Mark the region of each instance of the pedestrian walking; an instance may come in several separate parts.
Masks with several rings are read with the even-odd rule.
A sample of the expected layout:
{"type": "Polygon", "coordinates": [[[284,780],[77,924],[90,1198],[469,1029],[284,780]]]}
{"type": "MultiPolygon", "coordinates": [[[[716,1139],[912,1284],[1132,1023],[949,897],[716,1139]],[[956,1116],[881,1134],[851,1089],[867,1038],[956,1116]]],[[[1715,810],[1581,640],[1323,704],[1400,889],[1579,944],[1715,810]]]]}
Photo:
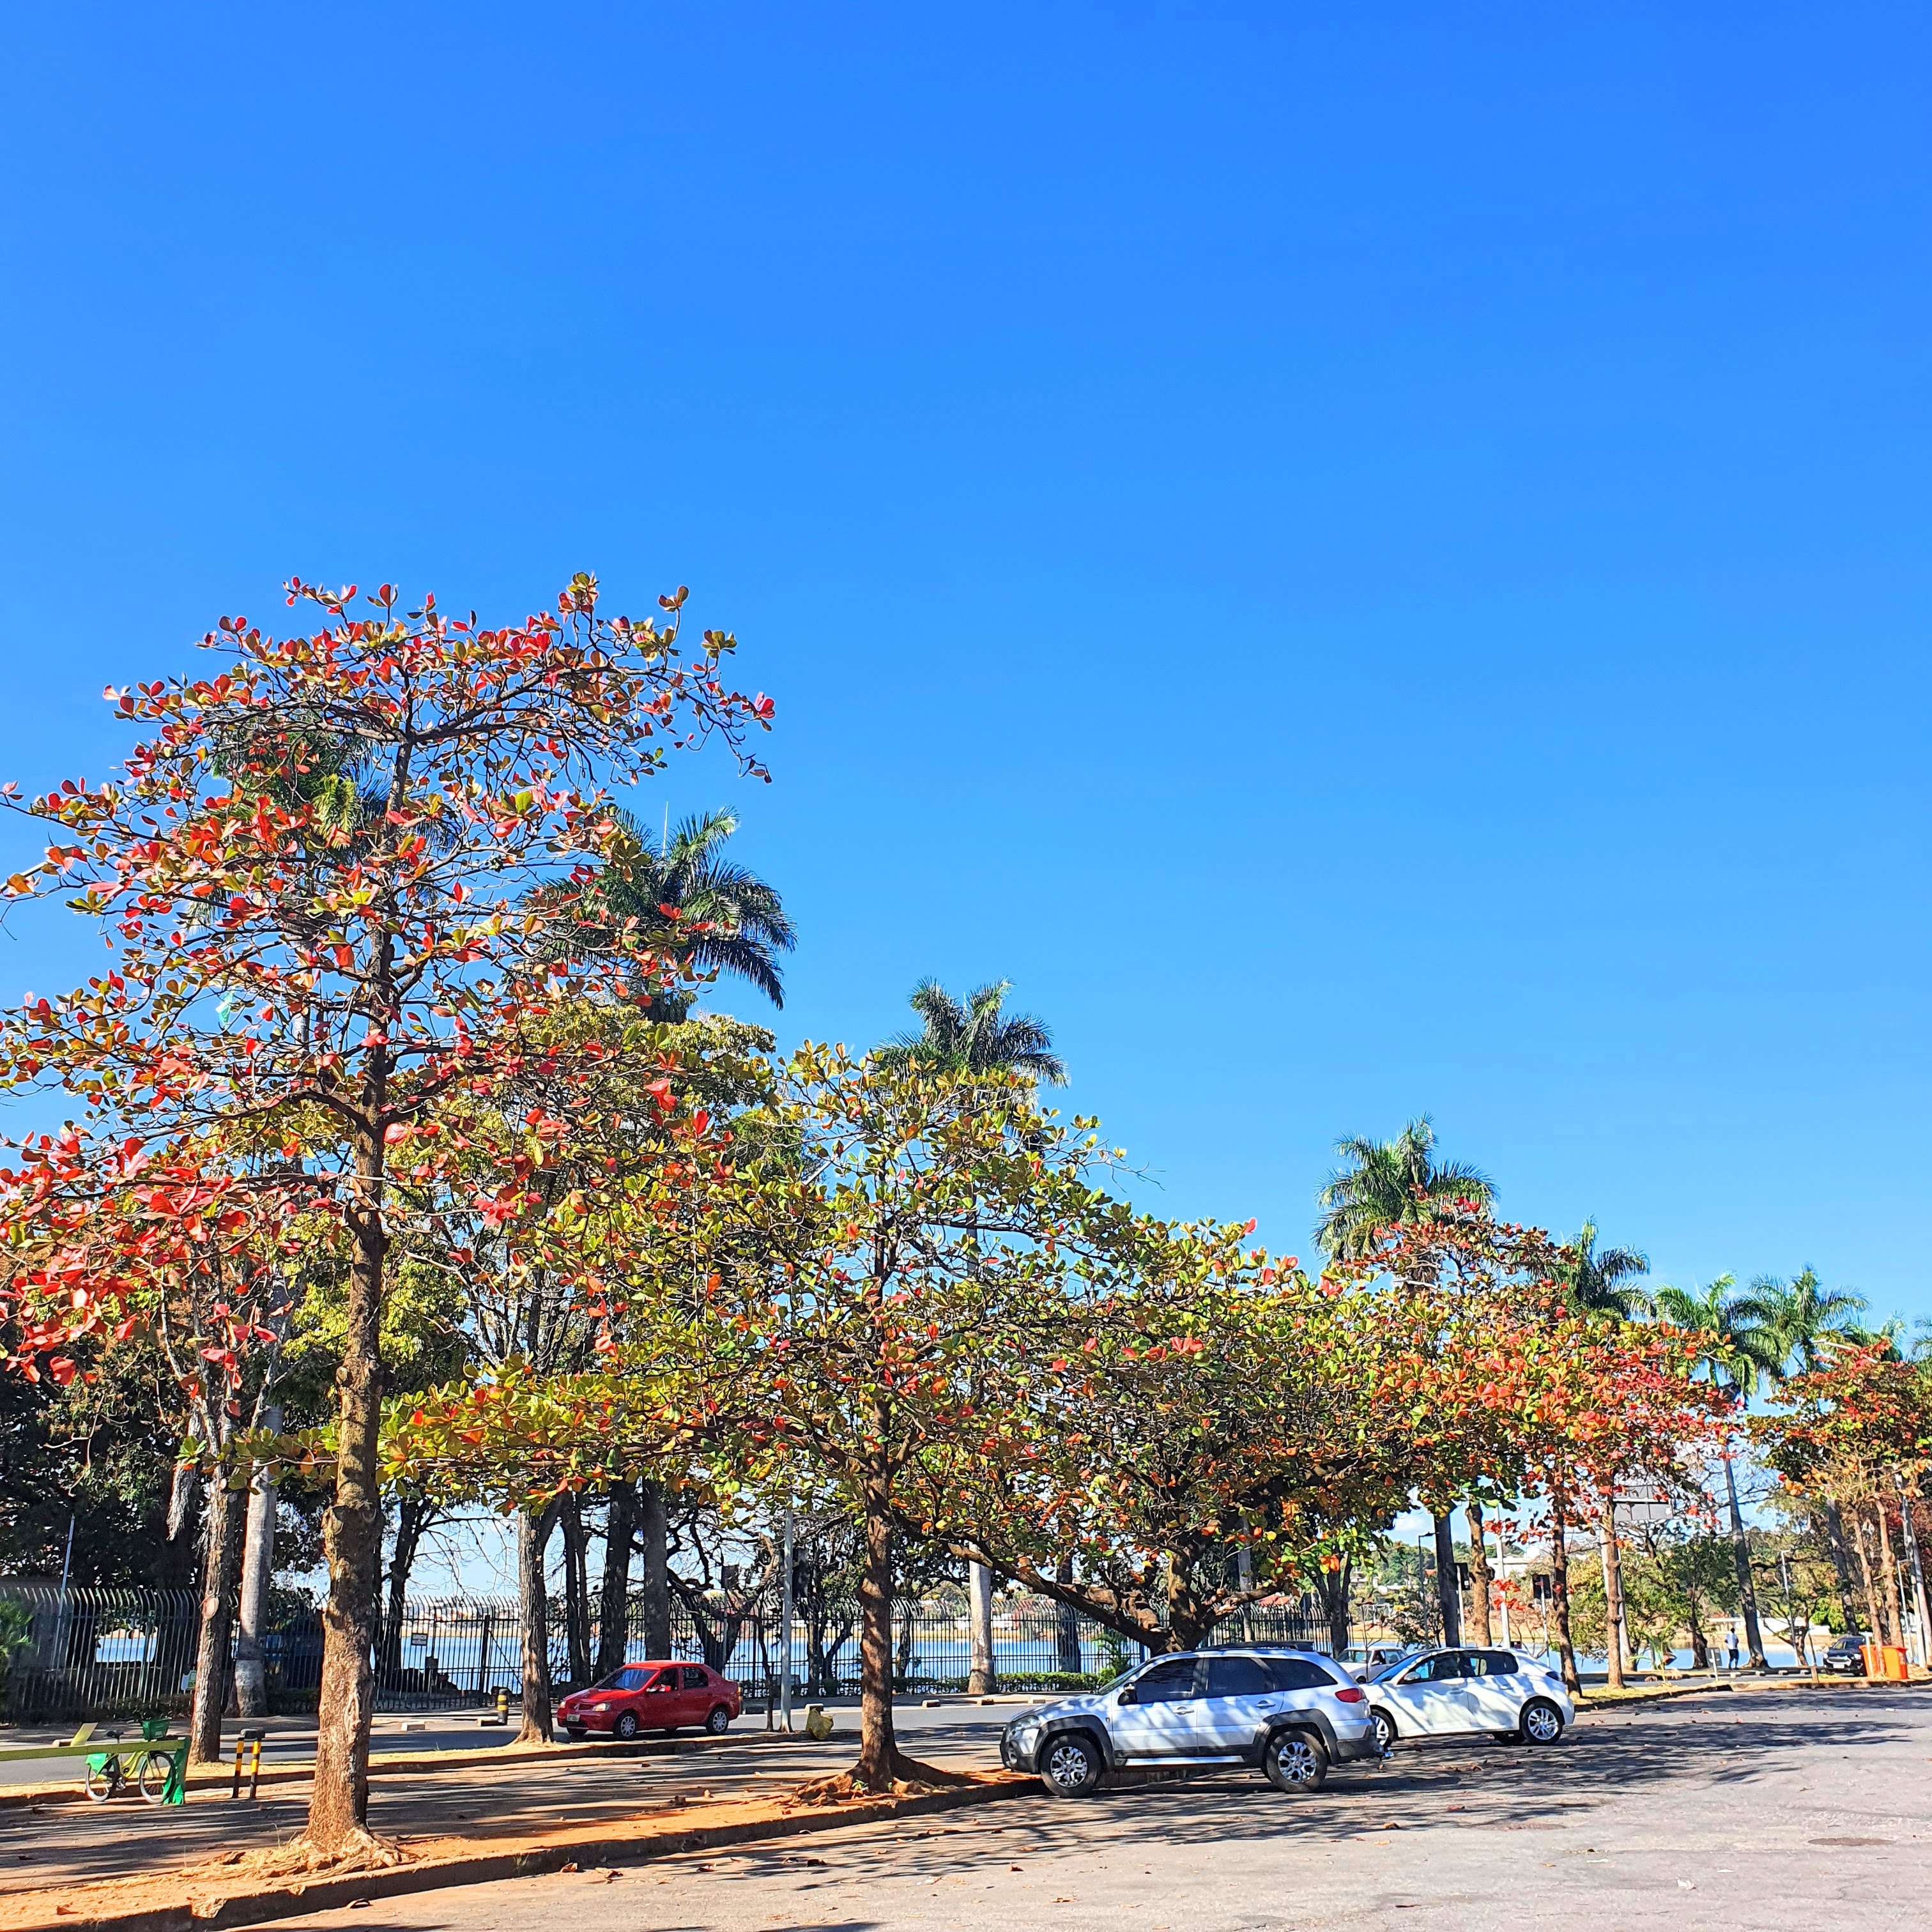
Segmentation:
{"type": "Polygon", "coordinates": [[[1739,1650],[1737,1636],[1735,1630],[1730,1634],[1728,1642],[1728,1668],[1734,1673],[1738,1667],[1739,1650]]]}

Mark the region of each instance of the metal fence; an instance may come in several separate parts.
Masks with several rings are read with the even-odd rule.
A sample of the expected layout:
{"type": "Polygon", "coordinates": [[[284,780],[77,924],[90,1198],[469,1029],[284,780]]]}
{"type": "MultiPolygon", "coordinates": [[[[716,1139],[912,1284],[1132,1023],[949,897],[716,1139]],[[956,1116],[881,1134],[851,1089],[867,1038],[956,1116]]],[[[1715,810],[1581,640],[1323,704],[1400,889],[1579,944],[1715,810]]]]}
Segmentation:
{"type": "MultiPolygon", "coordinates": [[[[46,1723],[185,1711],[190,1697],[200,1605],[193,1592],[72,1589],[0,1580],[0,1719],[13,1723],[46,1723]]],[[[378,1709],[412,1711],[479,1707],[521,1688],[520,1624],[514,1599],[456,1598],[410,1603],[398,1627],[380,1630],[372,1656],[378,1709]]],[[[1084,1688],[1143,1658],[1145,1651],[1093,1622],[1034,1598],[995,1612],[993,1661],[1000,1683],[1010,1688],[1084,1688]]],[[[775,1602],[768,1596],[740,1601],[720,1593],[704,1600],[699,1616],[680,1606],[671,1617],[672,1655],[712,1664],[755,1700],[776,1696],[788,1655],[775,1602]]],[[[910,1693],[964,1689],[970,1670],[970,1635],[965,1604],[932,1599],[900,1605],[894,1618],[896,1688],[910,1693]]],[[[793,1618],[788,1658],[795,1695],[830,1697],[856,1691],[859,1673],[856,1605],[836,1604],[793,1618]]],[[[286,1714],[315,1708],[322,1648],[320,1616],[308,1610],[267,1633],[266,1648],[271,1707],[286,1714]]],[[[1214,1641],[1287,1642],[1325,1649],[1328,1628],[1307,1604],[1258,1606],[1226,1622],[1214,1641]]],[[[553,1602],[548,1622],[552,1682],[561,1688],[572,1680],[566,1607],[553,1602]]],[[[643,1604],[634,1594],[626,1604],[627,1660],[647,1659],[643,1604]]],[[[598,1604],[592,1599],[590,1649],[594,1656],[598,1604]]]]}

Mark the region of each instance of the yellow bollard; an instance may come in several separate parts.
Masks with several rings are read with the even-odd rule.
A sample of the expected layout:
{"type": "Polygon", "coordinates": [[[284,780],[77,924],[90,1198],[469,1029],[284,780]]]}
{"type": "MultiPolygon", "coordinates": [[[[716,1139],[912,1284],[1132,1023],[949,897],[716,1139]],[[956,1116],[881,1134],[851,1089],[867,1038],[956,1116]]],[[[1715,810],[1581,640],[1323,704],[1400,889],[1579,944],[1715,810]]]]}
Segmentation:
{"type": "Polygon", "coordinates": [[[496,1713],[498,1721],[501,1724],[507,1724],[508,1708],[508,1695],[506,1688],[500,1687],[496,1693],[496,1713]]]}
{"type": "Polygon", "coordinates": [[[239,1798],[244,1756],[253,1749],[249,1774],[249,1799],[254,1802],[257,1796],[265,1732],[260,1729],[244,1730],[237,1738],[235,1764],[231,1785],[231,1801],[239,1798]]]}

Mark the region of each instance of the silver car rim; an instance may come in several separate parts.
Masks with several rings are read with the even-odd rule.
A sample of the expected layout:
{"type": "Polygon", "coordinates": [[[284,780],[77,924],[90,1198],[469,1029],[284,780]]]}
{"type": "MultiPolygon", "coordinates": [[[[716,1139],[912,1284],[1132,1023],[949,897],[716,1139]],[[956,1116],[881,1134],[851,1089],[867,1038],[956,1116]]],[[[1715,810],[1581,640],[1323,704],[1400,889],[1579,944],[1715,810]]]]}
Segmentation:
{"type": "Polygon", "coordinates": [[[1524,1724],[1528,1736],[1540,1744],[1553,1742],[1560,1733],[1561,1723],[1558,1714],[1547,1706],[1538,1705],[1532,1707],[1525,1714],[1524,1724]]]}
{"type": "Polygon", "coordinates": [[[1391,1750],[1394,1739],[1394,1731],[1392,1725],[1386,1717],[1378,1712],[1373,1720],[1378,1746],[1384,1755],[1391,1750]]]}
{"type": "Polygon", "coordinates": [[[1090,1761],[1087,1753],[1077,1744],[1064,1743],[1055,1747],[1049,1754],[1047,1768],[1048,1776],[1057,1786],[1064,1789],[1075,1788],[1085,1782],[1090,1773],[1090,1761]]]}
{"type": "Polygon", "coordinates": [[[1276,1766],[1283,1779],[1289,1784],[1302,1784],[1310,1782],[1316,1774],[1318,1766],[1314,1750],[1305,1739],[1292,1736],[1277,1742],[1274,1748],[1276,1766]]]}

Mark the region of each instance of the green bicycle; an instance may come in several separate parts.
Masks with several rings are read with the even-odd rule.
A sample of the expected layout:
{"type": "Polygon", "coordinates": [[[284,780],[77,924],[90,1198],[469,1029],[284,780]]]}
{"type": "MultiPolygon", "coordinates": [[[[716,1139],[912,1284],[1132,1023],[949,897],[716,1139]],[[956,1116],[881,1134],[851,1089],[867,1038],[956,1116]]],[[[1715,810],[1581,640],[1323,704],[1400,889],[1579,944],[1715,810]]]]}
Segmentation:
{"type": "MultiPolygon", "coordinates": [[[[158,1804],[165,1801],[175,1767],[172,1754],[159,1750],[134,1750],[124,1763],[118,1749],[89,1755],[86,1760],[82,1786],[88,1800],[99,1804],[124,1794],[131,1784],[148,1804],[158,1804]]],[[[163,1720],[157,1733],[148,1723],[142,1725],[144,1742],[166,1733],[166,1722],[163,1720]]],[[[118,1745],[123,1733],[110,1729],[104,1734],[118,1745]]]]}

